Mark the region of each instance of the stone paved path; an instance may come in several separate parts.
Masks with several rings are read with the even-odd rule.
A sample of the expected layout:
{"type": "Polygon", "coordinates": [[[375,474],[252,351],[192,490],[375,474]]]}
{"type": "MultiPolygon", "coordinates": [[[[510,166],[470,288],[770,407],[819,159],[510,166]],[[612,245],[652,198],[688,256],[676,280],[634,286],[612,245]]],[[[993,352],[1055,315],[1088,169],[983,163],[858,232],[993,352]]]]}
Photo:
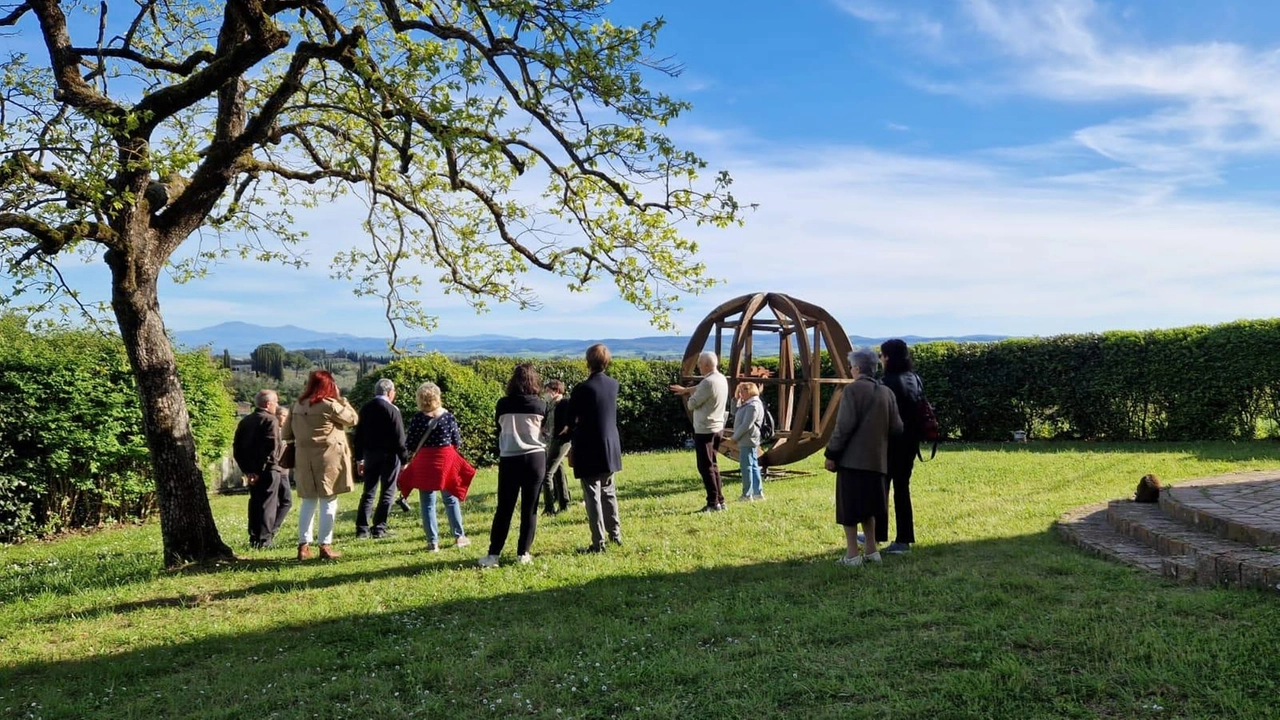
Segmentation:
{"type": "Polygon", "coordinates": [[[1079,508],[1063,515],[1057,523],[1058,532],[1071,543],[1098,555],[1183,582],[1194,582],[1204,585],[1246,587],[1280,591],[1280,470],[1238,473],[1186,481],[1162,491],[1159,504],[1137,504],[1125,499],[1079,508]]]}
{"type": "Polygon", "coordinates": [[[1259,546],[1280,546],[1280,470],[1237,473],[1182,482],[1162,494],[1161,507],[1178,519],[1215,532],[1223,537],[1259,546]]]}

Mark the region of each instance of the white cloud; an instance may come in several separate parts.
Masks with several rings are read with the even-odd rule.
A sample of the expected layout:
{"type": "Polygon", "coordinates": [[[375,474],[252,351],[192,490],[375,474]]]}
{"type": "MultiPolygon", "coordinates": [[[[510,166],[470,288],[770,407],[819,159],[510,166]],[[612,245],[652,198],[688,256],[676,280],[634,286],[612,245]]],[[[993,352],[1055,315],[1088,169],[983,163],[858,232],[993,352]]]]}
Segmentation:
{"type": "Polygon", "coordinates": [[[943,26],[925,14],[903,8],[908,4],[899,2],[893,3],[876,0],[835,0],[836,6],[850,16],[888,30],[931,40],[938,40],[943,35],[943,26]]]}
{"type": "MultiPolygon", "coordinates": [[[[1234,43],[1216,41],[1155,47],[1115,29],[1103,7],[1090,0],[1056,0],[1032,5],[994,0],[969,0],[964,7],[978,32],[1005,56],[1007,91],[1072,103],[1092,103],[1117,100],[1138,101],[1153,107],[1144,114],[1128,115],[1079,129],[1072,136],[1075,142],[1109,161],[1147,173],[1178,176],[1180,182],[1200,183],[1217,178],[1226,165],[1241,158],[1280,154],[1280,50],[1254,50],[1234,43]]],[[[977,81],[983,92],[991,92],[990,77],[977,81]]],[[[955,92],[954,84],[936,90],[955,92]]]]}
{"type": "MultiPolygon", "coordinates": [[[[735,165],[735,188],[743,198],[764,200],[742,229],[700,237],[708,264],[730,280],[714,296],[699,300],[688,315],[703,313],[728,297],[755,291],[784,291],[830,309],[852,334],[989,332],[1040,333],[1230,320],[1238,317],[1280,315],[1274,280],[1280,277],[1280,210],[1240,202],[1191,200],[1095,184],[1036,180],[992,162],[939,160],[839,147],[786,153],[786,159],[735,165]]],[[[684,329],[691,329],[701,317],[687,317],[684,329]]]]}

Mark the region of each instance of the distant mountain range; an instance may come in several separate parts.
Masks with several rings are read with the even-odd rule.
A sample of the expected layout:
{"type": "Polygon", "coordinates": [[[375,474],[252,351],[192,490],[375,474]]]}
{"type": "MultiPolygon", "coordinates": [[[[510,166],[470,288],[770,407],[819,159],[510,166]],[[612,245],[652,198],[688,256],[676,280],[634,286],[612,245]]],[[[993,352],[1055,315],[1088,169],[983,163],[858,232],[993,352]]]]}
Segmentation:
{"type": "MultiPolygon", "coordinates": [[[[402,345],[411,352],[439,352],[451,357],[495,356],[542,357],[579,357],[588,346],[596,342],[605,342],[615,357],[681,358],[690,339],[686,336],[656,336],[625,339],[613,338],[583,340],[568,339],[519,338],[505,335],[483,334],[470,336],[435,335],[402,339],[402,345]]],[[[289,350],[322,349],[333,352],[339,350],[376,355],[387,354],[387,339],[316,331],[294,326],[267,327],[241,322],[229,322],[205,328],[174,332],[178,345],[191,349],[207,347],[216,354],[228,349],[235,357],[246,357],[259,345],[275,342],[289,350]]],[[[934,337],[902,336],[910,344],[947,340],[962,342],[988,342],[1006,338],[998,335],[970,335],[957,337],[934,337]]],[[[857,346],[875,346],[887,339],[851,335],[850,340],[857,346]]]]}

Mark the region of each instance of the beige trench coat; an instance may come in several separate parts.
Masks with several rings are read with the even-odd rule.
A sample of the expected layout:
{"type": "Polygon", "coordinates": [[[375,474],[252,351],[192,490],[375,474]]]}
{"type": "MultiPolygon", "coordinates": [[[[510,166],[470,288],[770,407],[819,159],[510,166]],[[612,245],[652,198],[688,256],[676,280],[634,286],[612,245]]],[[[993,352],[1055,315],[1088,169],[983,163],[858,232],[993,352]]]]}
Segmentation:
{"type": "Polygon", "coordinates": [[[283,435],[285,442],[295,442],[296,460],[294,478],[298,495],[303,498],[329,497],[349,492],[354,488],[353,465],[346,430],[358,423],[358,413],[345,398],[323,400],[313,405],[308,401],[295,403],[286,422],[283,435]]]}

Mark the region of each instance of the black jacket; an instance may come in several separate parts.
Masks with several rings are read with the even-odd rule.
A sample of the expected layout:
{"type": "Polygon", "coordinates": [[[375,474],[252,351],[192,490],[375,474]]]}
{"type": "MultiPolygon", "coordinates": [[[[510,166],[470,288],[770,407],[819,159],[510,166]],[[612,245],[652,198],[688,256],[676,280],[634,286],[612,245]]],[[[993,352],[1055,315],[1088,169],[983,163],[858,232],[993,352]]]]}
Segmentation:
{"type": "Polygon", "coordinates": [[[278,421],[275,415],[262,408],[257,408],[254,412],[242,419],[237,426],[233,442],[233,456],[243,474],[265,475],[274,470],[280,470],[278,465],[283,449],[278,421]]]}
{"type": "Polygon", "coordinates": [[[563,397],[554,405],[554,422],[551,431],[551,438],[564,442],[571,442],[571,435],[565,432],[567,430],[572,430],[573,421],[571,403],[568,397],[563,397]]]}
{"type": "Polygon", "coordinates": [[[617,401],[619,385],[617,381],[601,372],[597,372],[575,387],[570,398],[570,413],[573,425],[572,438],[573,470],[576,478],[591,478],[618,472],[622,469],[620,441],[617,428],[617,401]]]}
{"type": "Polygon", "coordinates": [[[388,456],[393,454],[405,464],[408,460],[408,451],[406,447],[406,436],[400,410],[384,397],[379,396],[365,404],[359,411],[359,419],[354,432],[353,448],[358,461],[374,455],[388,456]]]}
{"type": "Polygon", "coordinates": [[[917,408],[918,402],[923,395],[923,383],[919,376],[913,372],[885,374],[882,382],[893,391],[904,430],[898,441],[916,441],[919,437],[919,424],[917,414],[917,408]]]}

